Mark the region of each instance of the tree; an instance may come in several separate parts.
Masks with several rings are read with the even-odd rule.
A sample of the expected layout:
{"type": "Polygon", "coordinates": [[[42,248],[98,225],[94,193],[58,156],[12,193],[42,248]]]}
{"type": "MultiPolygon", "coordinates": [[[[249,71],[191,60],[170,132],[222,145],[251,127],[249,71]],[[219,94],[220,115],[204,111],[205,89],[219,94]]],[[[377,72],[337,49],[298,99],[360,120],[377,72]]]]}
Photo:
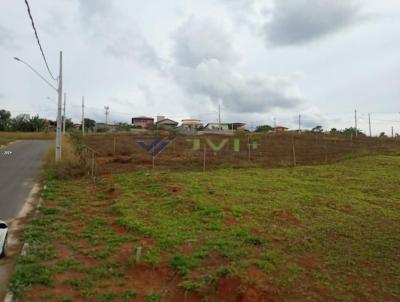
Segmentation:
{"type": "Polygon", "coordinates": [[[29,130],[27,131],[31,131],[38,132],[43,131],[46,125],[46,121],[38,116],[38,115],[35,116],[29,119],[29,124],[28,128],[29,130]]]}
{"type": "Polygon", "coordinates": [[[0,111],[0,131],[6,131],[10,129],[11,123],[11,114],[10,112],[3,109],[1,110],[0,111]]]}
{"type": "Polygon", "coordinates": [[[345,129],[340,131],[341,134],[348,135],[348,136],[352,135],[356,135],[356,132],[358,136],[365,136],[365,135],[361,130],[357,129],[357,130],[353,127],[349,127],[351,128],[345,128],[345,129]]]}
{"type": "Polygon", "coordinates": [[[320,125],[319,125],[315,127],[311,130],[311,132],[316,133],[322,133],[323,131],[323,127],[320,125]]]}
{"type": "Polygon", "coordinates": [[[16,118],[11,119],[11,127],[12,131],[20,131],[25,132],[30,131],[31,127],[30,126],[30,116],[27,114],[20,114],[15,117],[16,118]]]}
{"type": "Polygon", "coordinates": [[[274,130],[272,129],[274,128],[269,125],[261,125],[257,127],[255,131],[256,132],[266,132],[274,130]]]}
{"type": "Polygon", "coordinates": [[[336,128],[332,128],[330,131],[331,134],[336,134],[340,132],[336,129],[336,128]]]}
{"type": "Polygon", "coordinates": [[[84,119],[85,131],[94,131],[94,129],[96,125],[96,121],[88,118],[86,118],[84,119]]]}
{"type": "Polygon", "coordinates": [[[74,128],[74,122],[73,124],[72,119],[68,118],[65,121],[65,127],[66,131],[68,131],[74,128]]]}
{"type": "Polygon", "coordinates": [[[119,123],[117,126],[117,131],[130,131],[132,129],[132,125],[131,125],[127,123],[119,123]]]}
{"type": "Polygon", "coordinates": [[[379,136],[381,138],[387,138],[387,136],[385,132],[381,132],[379,136]]]}

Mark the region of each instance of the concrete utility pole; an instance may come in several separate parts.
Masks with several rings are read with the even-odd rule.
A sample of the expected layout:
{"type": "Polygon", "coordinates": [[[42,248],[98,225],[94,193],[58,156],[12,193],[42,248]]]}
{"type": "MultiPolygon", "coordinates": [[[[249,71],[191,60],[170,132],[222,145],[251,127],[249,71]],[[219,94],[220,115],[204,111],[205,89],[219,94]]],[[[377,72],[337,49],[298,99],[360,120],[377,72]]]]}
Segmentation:
{"type": "Polygon", "coordinates": [[[57,163],[61,160],[61,148],[62,140],[61,142],[61,137],[62,117],[61,119],[62,111],[62,96],[63,82],[62,61],[62,51],[60,51],[60,64],[59,69],[58,90],[58,104],[57,119],[57,123],[56,144],[56,152],[55,157],[57,163]]]}
{"type": "Polygon", "coordinates": [[[66,125],[66,93],[64,93],[64,98],[63,113],[63,135],[65,135],[66,125]]]}
{"type": "Polygon", "coordinates": [[[274,128],[278,127],[277,126],[276,118],[274,116],[274,128]]]}
{"type": "Polygon", "coordinates": [[[85,121],[84,114],[84,106],[85,108],[84,101],[84,96],[82,96],[82,134],[83,136],[85,132],[85,128],[84,119],[85,121]]]}
{"type": "Polygon", "coordinates": [[[369,112],[369,136],[372,137],[372,133],[371,122],[371,115],[369,112]]]}
{"type": "Polygon", "coordinates": [[[301,115],[299,115],[299,132],[301,132],[301,115]]]}
{"type": "Polygon", "coordinates": [[[393,125],[391,129],[392,137],[393,139],[394,137],[394,129],[393,125]]]}
{"type": "Polygon", "coordinates": [[[105,118],[105,124],[108,125],[108,119],[110,108],[107,106],[104,107],[105,111],[105,116],[106,120],[105,118]]]}
{"type": "Polygon", "coordinates": [[[357,110],[355,110],[355,135],[357,138],[358,134],[358,130],[357,115],[357,110]]]}

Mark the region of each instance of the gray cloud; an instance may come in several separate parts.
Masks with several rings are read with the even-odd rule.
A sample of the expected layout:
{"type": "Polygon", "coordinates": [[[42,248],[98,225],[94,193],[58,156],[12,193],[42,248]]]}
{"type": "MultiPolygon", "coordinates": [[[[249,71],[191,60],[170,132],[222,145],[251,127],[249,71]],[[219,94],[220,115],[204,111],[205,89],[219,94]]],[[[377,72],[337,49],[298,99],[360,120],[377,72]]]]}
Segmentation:
{"type": "Polygon", "coordinates": [[[248,76],[237,70],[232,69],[215,59],[211,59],[200,64],[194,68],[178,67],[175,74],[177,80],[189,94],[196,94],[206,96],[215,104],[222,103],[225,109],[231,112],[240,112],[244,113],[259,112],[267,112],[277,108],[285,109],[295,107],[302,103],[302,99],[297,94],[291,83],[283,79],[264,76],[248,76]]]}
{"type": "Polygon", "coordinates": [[[277,108],[283,109],[296,107],[303,101],[295,87],[289,80],[261,75],[248,75],[240,70],[238,62],[240,57],[235,51],[233,45],[234,35],[222,30],[210,21],[201,22],[191,19],[178,29],[173,36],[175,40],[174,58],[177,64],[173,67],[173,73],[178,84],[190,95],[200,95],[215,105],[221,102],[225,109],[231,112],[249,113],[254,112],[267,112],[277,108]]]}
{"type": "Polygon", "coordinates": [[[9,48],[11,48],[15,47],[15,42],[12,34],[11,31],[6,28],[0,24],[0,47],[9,48]]]}
{"type": "Polygon", "coordinates": [[[105,53],[119,60],[133,60],[140,64],[160,69],[160,59],[157,53],[144,36],[135,22],[119,12],[115,9],[112,2],[107,0],[79,0],[82,21],[86,26],[94,41],[100,41],[103,45],[105,53]]]}
{"type": "Polygon", "coordinates": [[[275,2],[275,7],[270,13],[270,20],[264,24],[264,31],[268,45],[282,46],[304,44],[315,40],[348,27],[354,24],[361,19],[360,5],[354,0],[280,0],[275,2]]]}
{"type": "Polygon", "coordinates": [[[173,55],[177,63],[183,66],[194,67],[206,60],[215,59],[223,63],[232,63],[238,58],[233,49],[233,43],[231,34],[211,20],[198,21],[194,18],[190,18],[180,26],[174,34],[173,37],[175,44],[173,55]]]}
{"type": "Polygon", "coordinates": [[[147,105],[149,106],[153,106],[155,103],[155,97],[150,87],[146,84],[143,83],[138,85],[138,88],[143,95],[147,105]]]}
{"type": "Polygon", "coordinates": [[[112,14],[114,13],[114,9],[112,5],[112,2],[108,0],[79,0],[79,5],[81,9],[80,11],[81,13],[83,22],[89,24],[96,21],[94,20],[97,18],[102,18],[106,15],[111,13],[112,14]]]}
{"type": "Polygon", "coordinates": [[[137,27],[132,26],[128,29],[123,26],[119,26],[115,24],[111,30],[108,26],[101,26],[96,37],[102,39],[105,43],[105,52],[117,59],[130,59],[134,60],[138,63],[158,69],[160,69],[160,59],[155,50],[147,41],[143,36],[137,27]]]}

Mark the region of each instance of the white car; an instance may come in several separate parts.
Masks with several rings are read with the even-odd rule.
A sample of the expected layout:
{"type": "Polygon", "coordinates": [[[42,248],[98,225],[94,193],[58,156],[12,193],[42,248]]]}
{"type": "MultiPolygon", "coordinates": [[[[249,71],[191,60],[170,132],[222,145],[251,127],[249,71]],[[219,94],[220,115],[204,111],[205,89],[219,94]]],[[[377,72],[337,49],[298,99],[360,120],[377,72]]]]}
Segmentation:
{"type": "Polygon", "coordinates": [[[5,257],[6,255],[7,240],[8,234],[8,226],[5,222],[1,221],[0,222],[0,258],[5,257]]]}

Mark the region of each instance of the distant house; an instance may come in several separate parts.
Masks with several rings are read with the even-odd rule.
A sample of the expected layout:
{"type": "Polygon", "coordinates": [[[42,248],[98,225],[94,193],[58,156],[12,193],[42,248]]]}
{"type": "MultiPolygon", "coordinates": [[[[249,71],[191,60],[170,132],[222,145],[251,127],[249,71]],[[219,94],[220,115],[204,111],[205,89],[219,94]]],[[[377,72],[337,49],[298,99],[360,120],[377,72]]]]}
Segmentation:
{"type": "Polygon", "coordinates": [[[226,123],[208,123],[204,128],[205,131],[216,131],[214,132],[221,131],[226,131],[230,130],[230,124],[226,123]]]}
{"type": "Polygon", "coordinates": [[[147,117],[141,116],[142,117],[138,117],[132,118],[132,125],[137,127],[139,128],[146,129],[151,128],[154,124],[154,118],[147,117]]]}
{"type": "Polygon", "coordinates": [[[230,125],[230,129],[238,131],[242,131],[246,130],[245,128],[246,124],[244,123],[231,123],[230,125]]]}
{"type": "Polygon", "coordinates": [[[286,132],[290,129],[289,128],[282,126],[278,126],[274,128],[273,127],[273,131],[278,132],[286,132]]]}
{"type": "Polygon", "coordinates": [[[157,129],[171,130],[177,127],[179,123],[170,119],[166,118],[163,116],[158,116],[157,119],[156,125],[157,129]]]}
{"type": "Polygon", "coordinates": [[[57,123],[56,121],[48,120],[46,118],[45,123],[45,125],[46,131],[52,132],[50,131],[56,131],[57,129],[57,123]]]}
{"type": "Polygon", "coordinates": [[[195,131],[201,129],[203,126],[203,122],[202,124],[201,120],[195,119],[185,119],[181,121],[183,122],[182,123],[181,128],[188,131],[195,131]]]}

